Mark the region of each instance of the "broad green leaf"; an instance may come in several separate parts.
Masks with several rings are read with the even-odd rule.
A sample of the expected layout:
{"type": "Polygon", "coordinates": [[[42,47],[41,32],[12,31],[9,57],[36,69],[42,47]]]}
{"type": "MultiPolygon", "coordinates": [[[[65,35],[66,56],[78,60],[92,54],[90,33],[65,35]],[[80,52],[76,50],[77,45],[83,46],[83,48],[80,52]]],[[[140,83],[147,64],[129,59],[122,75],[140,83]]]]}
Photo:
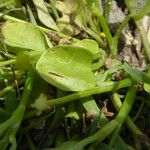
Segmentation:
{"type": "Polygon", "coordinates": [[[93,69],[91,70],[96,70],[103,66],[105,62],[106,58],[107,55],[105,51],[99,48],[99,46],[96,41],[95,41],[91,39],[84,39],[74,44],[77,46],[82,47],[86,49],[93,54],[95,60],[97,60],[97,62],[93,64],[92,64],[91,68],[93,69]]]}
{"type": "Polygon", "coordinates": [[[90,51],[91,53],[96,54],[100,52],[99,47],[99,46],[96,41],[95,41],[91,39],[84,39],[80,41],[75,44],[77,46],[82,47],[90,51]]]}
{"type": "Polygon", "coordinates": [[[128,7],[130,11],[133,16],[134,19],[137,20],[141,19],[143,17],[147,14],[150,13],[150,0],[131,0],[133,1],[129,0],[124,1],[126,2],[126,4],[128,7]]]}
{"type": "Polygon", "coordinates": [[[2,29],[3,35],[5,39],[6,44],[14,48],[14,50],[12,49],[14,52],[19,52],[21,50],[33,50],[42,51],[47,49],[48,48],[44,35],[37,27],[32,24],[28,23],[10,22],[6,22],[2,29]]]}
{"type": "Polygon", "coordinates": [[[46,6],[44,0],[33,0],[33,2],[37,10],[39,20],[46,26],[54,30],[58,31],[59,30],[56,24],[53,19],[50,15],[46,6]]]}
{"type": "Polygon", "coordinates": [[[96,80],[95,76],[91,70],[91,64],[93,60],[93,55],[87,50],[83,48],[75,46],[55,46],[47,51],[43,53],[43,54],[40,58],[37,63],[36,68],[38,72],[41,76],[44,79],[48,82],[57,87],[63,90],[70,91],[80,91],[90,89],[96,86],[96,80]]]}
{"type": "Polygon", "coordinates": [[[134,79],[138,81],[145,82],[146,83],[150,83],[150,78],[147,74],[143,72],[128,66],[129,65],[123,65],[123,69],[134,79]]]}

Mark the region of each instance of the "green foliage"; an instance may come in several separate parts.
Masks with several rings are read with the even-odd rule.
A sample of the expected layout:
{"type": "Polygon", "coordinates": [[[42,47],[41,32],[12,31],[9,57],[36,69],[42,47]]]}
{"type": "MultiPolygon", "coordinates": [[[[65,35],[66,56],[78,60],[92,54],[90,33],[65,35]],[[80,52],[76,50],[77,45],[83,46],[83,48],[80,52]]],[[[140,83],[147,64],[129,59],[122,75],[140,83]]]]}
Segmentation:
{"type": "MultiPolygon", "coordinates": [[[[148,129],[146,123],[150,120],[147,116],[150,105],[149,101],[150,85],[150,70],[146,73],[135,68],[130,67],[130,61],[128,65],[123,63],[119,58],[120,52],[124,47],[118,48],[119,42],[123,29],[129,23],[132,27],[131,17],[137,25],[139,30],[131,29],[141,34],[143,47],[149,59],[149,45],[148,40],[143,28],[138,26],[139,20],[150,12],[150,0],[125,0],[127,8],[129,13],[118,28],[115,33],[110,30],[108,23],[109,14],[112,0],[106,0],[103,8],[101,0],[34,0],[30,1],[8,0],[3,0],[0,4],[1,31],[0,42],[0,142],[0,148],[13,150],[23,148],[28,149],[67,150],[90,150],[98,149],[111,150],[115,149],[124,150],[133,150],[126,138],[135,138],[131,145],[136,148],[139,146],[142,148],[149,147],[149,140],[147,136],[141,132],[148,129]],[[143,117],[144,123],[142,130],[138,129],[136,123],[142,124],[138,120],[139,115],[143,117]],[[131,115],[137,119],[134,123],[129,115],[131,115]],[[143,92],[142,85],[138,83],[143,83],[145,92],[143,92]],[[138,105],[142,98],[142,106],[138,105]],[[136,107],[134,105],[135,101],[136,107]]],[[[138,57],[139,64],[143,64],[143,58],[138,57]]],[[[126,59],[126,52],[124,55],[126,59]]]]}
{"type": "Polygon", "coordinates": [[[3,35],[5,39],[5,42],[7,45],[12,47],[12,51],[16,53],[22,50],[30,50],[43,51],[48,48],[47,44],[45,40],[44,34],[34,25],[29,23],[28,23],[10,22],[6,22],[2,29],[3,35]]]}
{"type": "Polygon", "coordinates": [[[59,30],[56,24],[50,15],[46,7],[44,0],[33,0],[33,2],[37,10],[39,20],[46,26],[54,30],[58,31],[59,30]]]}
{"type": "Polygon", "coordinates": [[[96,84],[96,79],[93,72],[91,70],[91,64],[93,60],[93,55],[87,50],[86,49],[75,46],[57,46],[50,49],[43,54],[40,58],[37,63],[36,68],[38,72],[42,77],[44,79],[48,82],[63,90],[72,91],[79,91],[93,88],[96,84]]]}

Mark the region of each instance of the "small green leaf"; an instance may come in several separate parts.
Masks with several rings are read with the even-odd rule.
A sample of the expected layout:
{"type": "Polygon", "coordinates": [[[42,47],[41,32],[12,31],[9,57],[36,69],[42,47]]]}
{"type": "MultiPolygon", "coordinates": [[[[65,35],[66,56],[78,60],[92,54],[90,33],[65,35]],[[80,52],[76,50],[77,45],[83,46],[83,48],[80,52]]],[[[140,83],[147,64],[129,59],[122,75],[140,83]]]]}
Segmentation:
{"type": "Polygon", "coordinates": [[[42,51],[47,49],[48,48],[44,35],[35,25],[28,23],[10,22],[6,22],[8,23],[5,23],[2,29],[3,35],[5,39],[5,41],[7,45],[12,47],[15,48],[14,52],[19,52],[21,50],[33,50],[42,51]]]}
{"type": "Polygon", "coordinates": [[[93,55],[87,50],[83,48],[75,46],[56,46],[43,53],[43,54],[40,58],[37,63],[36,68],[38,72],[41,76],[44,79],[48,82],[57,87],[63,90],[70,91],[80,91],[90,89],[96,86],[96,79],[94,74],[91,70],[91,64],[93,60],[93,55]]]}
{"type": "Polygon", "coordinates": [[[59,30],[56,24],[50,15],[46,6],[44,0],[33,0],[33,2],[37,10],[39,20],[46,26],[54,30],[58,31],[59,30]]]}

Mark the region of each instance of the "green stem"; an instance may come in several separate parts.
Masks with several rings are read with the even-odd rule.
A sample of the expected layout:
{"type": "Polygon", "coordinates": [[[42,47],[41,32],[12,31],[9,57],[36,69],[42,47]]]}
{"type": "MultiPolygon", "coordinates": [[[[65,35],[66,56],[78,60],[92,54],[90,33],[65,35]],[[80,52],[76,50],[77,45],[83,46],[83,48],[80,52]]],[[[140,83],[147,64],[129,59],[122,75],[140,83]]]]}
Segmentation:
{"type": "Polygon", "coordinates": [[[114,49],[112,49],[113,39],[109,29],[108,25],[104,17],[104,16],[98,14],[98,16],[97,16],[99,20],[104,33],[106,34],[106,36],[110,50],[112,54],[115,52],[111,51],[114,49]]]}
{"type": "Polygon", "coordinates": [[[98,140],[99,142],[103,140],[105,138],[112,133],[117,126],[118,125],[116,121],[114,120],[111,121],[101,129],[97,132],[91,136],[88,137],[84,139],[79,142],[69,150],[81,150],[87,145],[93,142],[98,140]]]}
{"type": "Polygon", "coordinates": [[[122,32],[122,31],[128,23],[132,16],[130,14],[126,16],[126,17],[121,24],[117,30],[117,33],[116,31],[115,35],[113,39],[113,41],[112,45],[113,43],[112,48],[112,53],[113,51],[112,56],[113,58],[117,58],[116,57],[118,50],[118,44],[120,36],[122,32]]]}
{"type": "Polygon", "coordinates": [[[121,127],[128,115],[131,109],[135,99],[137,89],[136,86],[132,86],[130,87],[129,88],[129,89],[127,93],[124,101],[118,114],[116,118],[115,119],[118,123],[119,125],[116,129],[116,130],[113,135],[110,142],[110,145],[113,145],[116,140],[116,139],[119,134],[121,127]]]}
{"type": "MultiPolygon", "coordinates": [[[[137,136],[141,133],[140,129],[137,127],[129,116],[127,116],[126,121],[126,123],[130,131],[137,136]]],[[[119,97],[118,93],[114,92],[116,93],[113,93],[113,96],[112,101],[117,111],[119,111],[122,105],[122,103],[119,97]]]]}
{"type": "Polygon", "coordinates": [[[112,82],[112,84],[108,85],[104,85],[104,86],[97,88],[99,87],[94,88],[90,90],[83,91],[71,94],[70,95],[59,98],[53,99],[48,100],[47,103],[49,106],[53,106],[55,105],[62,104],[73,101],[79,99],[83,98],[84,97],[91,96],[91,95],[104,93],[117,90],[121,88],[124,88],[132,85],[132,80],[130,79],[126,79],[116,82],[112,82]]]}
{"type": "Polygon", "coordinates": [[[121,112],[120,110],[116,119],[116,122],[117,120],[119,124],[122,124],[126,118],[130,111],[132,107],[134,100],[135,100],[136,92],[137,89],[136,86],[131,86],[128,91],[126,95],[125,99],[121,107],[121,112]]]}
{"type": "Polygon", "coordinates": [[[16,60],[15,59],[11,59],[9,60],[0,62],[0,67],[6,66],[9,65],[17,63],[16,62],[16,60]]]}
{"type": "Polygon", "coordinates": [[[135,86],[131,86],[133,87],[130,87],[125,99],[125,100],[116,118],[108,123],[108,124],[101,129],[97,132],[91,136],[88,137],[84,139],[79,142],[74,146],[70,149],[72,150],[76,150],[76,149],[80,150],[84,148],[87,145],[93,142],[98,140],[99,142],[103,140],[105,138],[112,133],[117,126],[120,127],[120,123],[122,124],[129,112],[132,106],[135,96],[136,91],[136,87],[135,86]]]}
{"type": "Polygon", "coordinates": [[[99,45],[104,49],[105,49],[105,45],[104,42],[99,35],[90,29],[91,28],[86,27],[85,29],[84,27],[84,31],[87,33],[96,40],[99,45]]]}
{"type": "Polygon", "coordinates": [[[143,43],[145,52],[146,53],[149,60],[150,60],[150,44],[147,38],[147,35],[141,22],[142,21],[136,21],[136,24],[140,32],[143,43]]]}
{"type": "Polygon", "coordinates": [[[24,112],[25,112],[26,106],[28,102],[31,90],[33,85],[34,77],[33,73],[29,74],[26,80],[24,89],[21,100],[20,99],[20,103],[18,107],[12,115],[8,120],[0,124],[0,135],[1,137],[3,133],[10,127],[16,131],[14,132],[16,132],[20,125],[23,118],[24,112]]]}
{"type": "Polygon", "coordinates": [[[106,14],[104,14],[107,21],[108,21],[111,8],[112,0],[107,0],[106,2],[105,13],[106,14]]]}

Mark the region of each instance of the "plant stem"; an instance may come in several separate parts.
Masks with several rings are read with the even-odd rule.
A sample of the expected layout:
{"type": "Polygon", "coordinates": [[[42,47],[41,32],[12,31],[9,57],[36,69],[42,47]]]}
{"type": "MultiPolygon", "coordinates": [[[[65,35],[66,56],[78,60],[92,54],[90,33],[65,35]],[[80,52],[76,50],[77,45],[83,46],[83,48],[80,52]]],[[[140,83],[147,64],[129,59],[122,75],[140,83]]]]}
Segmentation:
{"type": "Polygon", "coordinates": [[[110,145],[113,145],[116,140],[117,136],[118,137],[121,127],[128,115],[131,109],[135,99],[137,89],[136,86],[132,86],[130,87],[129,88],[129,89],[127,93],[124,101],[118,114],[116,118],[114,119],[117,121],[119,125],[116,129],[110,141],[110,145]]]}
{"type": "Polygon", "coordinates": [[[138,28],[140,32],[143,43],[145,52],[146,53],[149,60],[150,60],[150,44],[147,38],[147,35],[145,31],[141,21],[139,20],[140,21],[135,21],[138,28]]]}
{"type": "Polygon", "coordinates": [[[110,134],[113,132],[113,131],[117,126],[118,125],[116,121],[114,120],[111,121],[101,129],[97,132],[91,136],[88,137],[84,139],[79,142],[69,150],[81,150],[87,145],[97,140],[100,142],[101,141],[105,138],[110,134]]]}
{"type": "Polygon", "coordinates": [[[98,18],[104,33],[106,34],[106,36],[110,50],[112,54],[115,52],[111,51],[114,49],[112,49],[113,39],[109,29],[108,25],[105,19],[102,15],[98,14],[97,16],[98,18]]]}
{"type": "Polygon", "coordinates": [[[97,132],[91,136],[88,137],[84,139],[79,142],[72,148],[70,149],[72,150],[76,150],[76,149],[80,150],[84,148],[87,145],[97,140],[100,142],[101,141],[113,132],[116,127],[117,131],[124,121],[126,117],[130,111],[130,110],[132,107],[133,102],[136,94],[136,88],[135,86],[131,86],[128,91],[124,102],[117,116],[114,120],[111,121],[101,129],[97,132]],[[120,124],[121,122],[121,125],[120,124]]]}
{"type": "Polygon", "coordinates": [[[108,21],[111,8],[112,0],[107,0],[106,2],[105,13],[104,14],[107,21],[108,21]]]}
{"type": "Polygon", "coordinates": [[[105,45],[104,42],[99,35],[90,29],[91,28],[86,27],[85,29],[84,27],[84,31],[88,33],[91,37],[93,37],[102,48],[105,49],[105,45]]]}
{"type": "Polygon", "coordinates": [[[126,79],[116,82],[112,82],[112,84],[108,85],[104,85],[104,86],[97,88],[99,87],[94,88],[90,90],[87,90],[71,94],[70,95],[59,98],[53,99],[48,100],[47,103],[49,106],[53,106],[55,105],[62,104],[76,100],[84,97],[91,96],[91,95],[104,93],[117,90],[121,88],[124,88],[132,85],[132,80],[130,79],[126,79]]]}
{"type": "Polygon", "coordinates": [[[132,16],[130,14],[128,15],[127,15],[117,30],[114,37],[113,36],[112,50],[113,54],[112,52],[112,57],[115,58],[116,58],[116,57],[118,50],[118,44],[120,36],[122,32],[122,31],[128,23],[132,16]]]}
{"type": "MultiPolygon", "coordinates": [[[[132,119],[128,116],[127,116],[126,120],[126,124],[131,132],[135,135],[137,136],[142,133],[139,128],[135,125],[132,119]]],[[[122,103],[117,92],[114,92],[113,94],[112,101],[117,111],[119,111],[120,107],[121,109],[122,103]]]]}

